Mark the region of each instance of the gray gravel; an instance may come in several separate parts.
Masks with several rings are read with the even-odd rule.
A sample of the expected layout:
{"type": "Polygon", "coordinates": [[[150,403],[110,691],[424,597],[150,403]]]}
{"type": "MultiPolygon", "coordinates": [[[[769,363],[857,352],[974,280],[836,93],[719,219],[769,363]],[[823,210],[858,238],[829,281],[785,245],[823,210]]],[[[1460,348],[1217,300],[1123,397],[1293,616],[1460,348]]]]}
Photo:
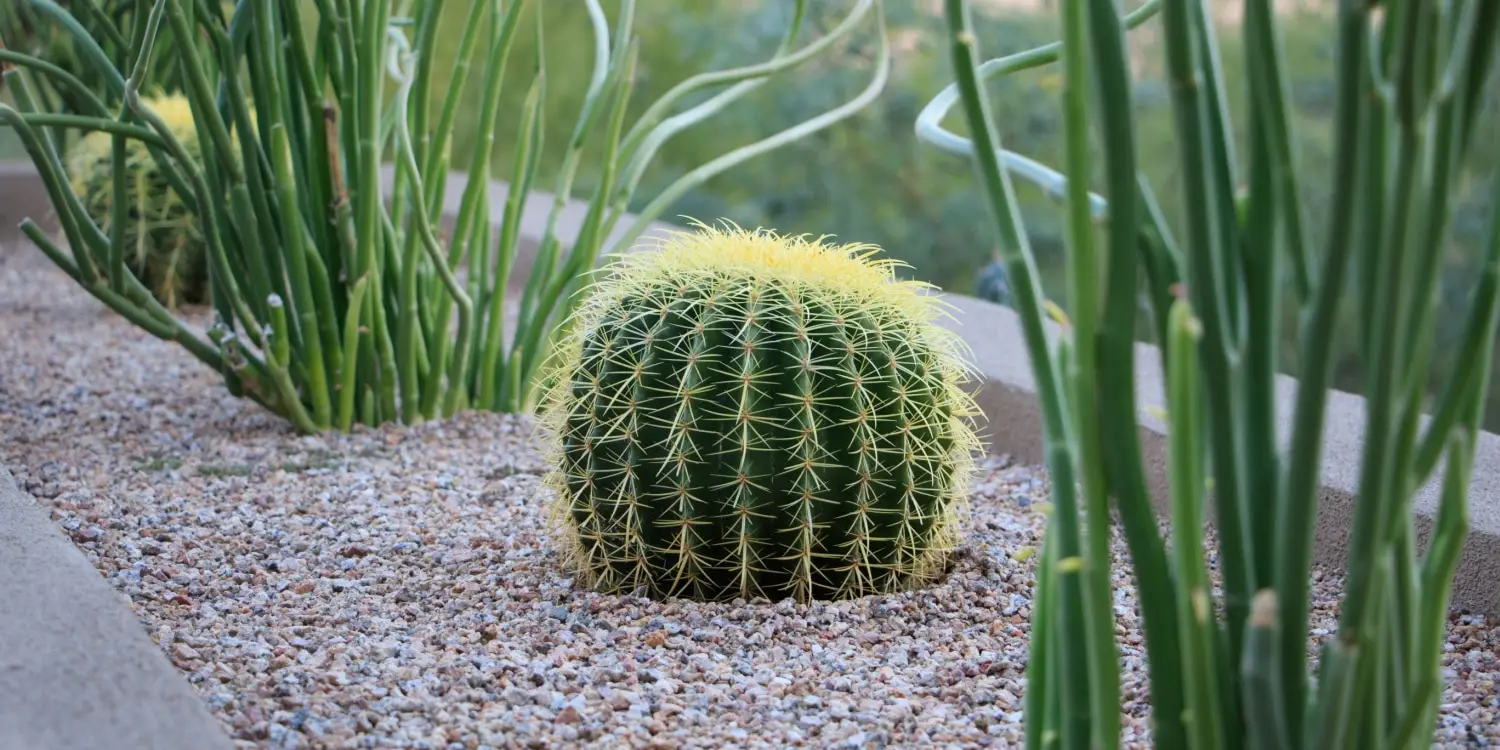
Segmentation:
{"type": "MultiPolygon", "coordinates": [[[[920,592],[833,604],[660,602],[574,590],[546,535],[538,456],[528,420],[475,413],[441,423],[316,438],[296,437],[278,420],[224,393],[214,376],[175,346],[156,341],[108,313],[27,247],[7,243],[0,252],[0,457],[130,603],[144,625],[242,747],[741,747],[1018,746],[1031,583],[1036,547],[1047,490],[1043,472],[992,458],[982,466],[965,544],[947,581],[920,592]]],[[[1500,630],[1480,617],[1455,615],[1447,660],[1449,681],[1437,746],[1459,748],[1500,746],[1500,630]]],[[[1141,638],[1135,625],[1133,589],[1122,572],[1117,585],[1128,745],[1142,747],[1146,729],[1141,638]]],[[[1314,626],[1331,629],[1338,577],[1319,575],[1314,626]]]]}

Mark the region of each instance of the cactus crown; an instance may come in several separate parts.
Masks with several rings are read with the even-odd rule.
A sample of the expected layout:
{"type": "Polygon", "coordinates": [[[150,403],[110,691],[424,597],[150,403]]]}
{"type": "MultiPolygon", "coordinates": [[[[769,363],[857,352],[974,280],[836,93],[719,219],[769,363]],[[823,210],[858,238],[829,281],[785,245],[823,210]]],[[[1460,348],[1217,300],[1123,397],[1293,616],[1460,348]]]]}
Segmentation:
{"type": "Polygon", "coordinates": [[[973,403],[961,386],[969,375],[961,339],[936,323],[943,304],[921,284],[896,278],[897,261],[874,257],[877,248],[700,225],[697,232],[673,234],[656,249],[620,255],[590,289],[563,342],[547,415],[555,442],[553,485],[570,565],[596,589],[712,599],[743,597],[843,598],[904,589],[940,574],[957,538],[958,511],[966,499],[972,451],[979,445],[972,427],[973,403]]]}
{"type": "MultiPolygon", "coordinates": [[[[173,307],[182,302],[204,302],[208,296],[208,275],[205,238],[189,203],[173,189],[149,150],[140,140],[127,140],[125,174],[115,174],[113,166],[113,135],[97,130],[80,139],[69,152],[68,169],[75,192],[80,196],[93,222],[108,232],[116,179],[126,179],[127,223],[124,229],[126,265],[165,306],[173,307]]],[[[199,158],[199,143],[190,104],[182,94],[147,99],[147,105],[161,117],[192,158],[199,158]]]]}

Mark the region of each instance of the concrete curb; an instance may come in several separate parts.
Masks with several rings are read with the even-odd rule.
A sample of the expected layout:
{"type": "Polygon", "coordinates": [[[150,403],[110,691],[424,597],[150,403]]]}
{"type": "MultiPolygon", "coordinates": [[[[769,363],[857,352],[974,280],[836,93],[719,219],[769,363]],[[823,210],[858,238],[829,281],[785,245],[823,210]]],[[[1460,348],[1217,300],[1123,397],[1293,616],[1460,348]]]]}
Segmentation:
{"type": "Polygon", "coordinates": [[[216,720],[181,675],[145,633],[139,621],[74,544],[63,535],[31,497],[18,490],[10,473],[0,466],[0,598],[5,612],[0,624],[0,750],[97,750],[101,748],[150,748],[154,750],[210,750],[233,747],[216,720]]]}
{"type": "MultiPolygon", "coordinates": [[[[942,294],[954,310],[953,328],[961,333],[972,350],[979,373],[975,394],[984,415],[984,435],[992,452],[1010,454],[1029,463],[1042,463],[1041,422],[1030,364],[1017,316],[1010,309],[962,295],[942,294]]],[[[1315,563],[1328,569],[1341,570],[1346,558],[1363,442],[1364,399],[1336,391],[1330,395],[1324,441],[1320,500],[1316,523],[1315,563]]],[[[1482,432],[1471,483],[1470,528],[1455,578],[1452,605],[1456,609],[1500,616],[1500,436],[1482,432]]],[[[1136,376],[1140,431],[1148,478],[1158,512],[1166,513],[1165,425],[1145,412],[1148,407],[1164,404],[1159,355],[1155,347],[1138,343],[1136,376]]],[[[514,286],[524,284],[553,201],[552,195],[533,192],[522,211],[520,252],[512,278],[514,286]]],[[[1424,546],[1437,507],[1439,476],[1422,489],[1413,504],[1420,544],[1424,546]]],[[[1292,377],[1278,379],[1278,418],[1284,446],[1297,385],[1292,377]]],[[[587,208],[582,201],[567,201],[557,226],[560,241],[571,242],[587,208]]],[[[448,227],[453,223],[467,176],[450,174],[443,215],[448,227]]],[[[0,163],[0,193],[17,194],[3,189],[6,180],[37,180],[29,163],[0,163]]],[[[490,183],[490,215],[499,219],[508,190],[505,183],[490,183]]],[[[655,221],[644,235],[649,238],[674,227],[655,221]]],[[[13,209],[7,204],[0,213],[7,222],[13,209]]],[[[383,175],[388,186],[392,175],[388,168],[383,175]]]]}

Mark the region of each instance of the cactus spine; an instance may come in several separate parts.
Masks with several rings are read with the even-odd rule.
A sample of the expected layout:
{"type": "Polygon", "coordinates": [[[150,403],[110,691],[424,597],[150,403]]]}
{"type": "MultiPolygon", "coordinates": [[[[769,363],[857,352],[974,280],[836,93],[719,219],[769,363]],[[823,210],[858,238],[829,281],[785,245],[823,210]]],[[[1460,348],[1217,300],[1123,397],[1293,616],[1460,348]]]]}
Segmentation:
{"type": "MultiPolygon", "coordinates": [[[[127,142],[126,169],[123,175],[113,173],[111,134],[95,131],[80,140],[69,152],[69,170],[74,188],[95,224],[109,232],[114,180],[127,179],[127,222],[125,229],[125,265],[167,307],[208,301],[208,274],[205,237],[189,203],[173,189],[145,145],[136,139],[127,142]]],[[[176,95],[146,100],[149,107],[162,117],[193,159],[200,159],[199,142],[187,98],[176,95]]]]}
{"type": "Polygon", "coordinates": [[[873,258],[875,248],[700,225],[697,232],[673,235],[657,249],[623,254],[589,291],[563,342],[548,412],[555,441],[553,483],[570,564],[587,583],[603,591],[715,599],[742,597],[846,598],[905,589],[939,575],[957,539],[958,512],[966,499],[975,438],[972,402],[961,386],[968,376],[961,340],[936,323],[941,303],[918,283],[896,280],[893,260],[873,258]]]}

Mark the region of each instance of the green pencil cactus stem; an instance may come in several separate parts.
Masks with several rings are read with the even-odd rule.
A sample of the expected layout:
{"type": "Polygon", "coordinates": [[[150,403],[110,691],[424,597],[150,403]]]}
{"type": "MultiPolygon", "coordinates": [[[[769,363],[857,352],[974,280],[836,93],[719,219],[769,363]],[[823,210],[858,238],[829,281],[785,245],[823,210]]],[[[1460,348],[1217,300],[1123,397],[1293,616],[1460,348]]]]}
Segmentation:
{"type": "Polygon", "coordinates": [[[941,304],[918,283],[897,280],[892,259],[874,258],[875,248],[700,226],[698,232],[674,235],[657,249],[622,255],[590,290],[564,338],[549,411],[557,456],[551,479],[575,570],[600,590],[713,599],[740,597],[846,598],[907,588],[938,575],[955,543],[976,437],[970,421],[975,411],[961,384],[969,377],[960,339],[936,323],[941,304]]]}
{"type": "MultiPolygon", "coordinates": [[[[126,140],[125,171],[117,175],[114,169],[112,134],[95,130],[79,140],[69,152],[68,169],[74,189],[93,222],[107,230],[111,226],[117,180],[123,180],[126,206],[124,213],[124,266],[146,285],[162,304],[172,309],[183,303],[202,303],[208,300],[208,267],[205,236],[189,200],[176,191],[143,141],[126,140]]],[[[146,100],[148,105],[159,114],[193,159],[202,159],[189,100],[179,95],[146,100]]],[[[107,258],[98,258],[100,267],[106,266],[107,258]]]]}
{"type": "Polygon", "coordinates": [[[1334,155],[1327,178],[1327,232],[1320,250],[1304,224],[1287,74],[1278,36],[1285,20],[1270,0],[1246,0],[1241,28],[1246,74],[1238,91],[1226,85],[1208,2],[1147,0],[1126,16],[1109,0],[1064,0],[1056,6],[1062,42],[984,61],[968,0],[945,0],[955,82],[927,105],[915,126],[921,138],[947,152],[972,157],[991,212],[1013,308],[1019,316],[1037,388],[1054,502],[1037,579],[1026,713],[1026,748],[1111,749],[1123,745],[1110,538],[1118,527],[1129,550],[1150,674],[1151,746],[1163,749],[1431,748],[1445,679],[1441,661],[1454,574],[1467,534],[1466,505],[1500,309],[1500,172],[1490,171],[1493,220],[1469,290],[1460,366],[1445,378],[1429,418],[1423,388],[1435,379],[1436,295],[1454,293],[1439,279],[1450,249],[1449,235],[1482,99],[1500,73],[1500,4],[1478,0],[1433,3],[1342,0],[1335,4],[1332,62],[1334,155]],[[1318,522],[1337,341],[1355,340],[1372,376],[1365,392],[1360,472],[1349,536],[1339,626],[1310,660],[1313,547],[1326,532],[1318,522]],[[1137,57],[1125,31],[1156,14],[1172,108],[1183,210],[1181,228],[1168,222],[1139,166],[1133,91],[1137,57]],[[1004,149],[984,80],[1062,60],[1065,175],[1004,149]],[[1071,323],[1046,336],[1047,307],[1013,180],[1017,177],[1065,195],[1071,323]],[[1159,530],[1137,414],[1137,294],[1144,281],[1163,362],[1170,538],[1159,530]],[[1290,312],[1300,321],[1296,396],[1280,398],[1280,331],[1290,312]],[[1441,455],[1447,464],[1431,533],[1419,526],[1417,500],[1441,455]],[[1214,523],[1219,586],[1211,585],[1204,526],[1214,523]],[[960,102],[970,137],[946,131],[941,123],[960,102]],[[1357,305],[1364,313],[1354,326],[1341,326],[1342,311],[1357,305]]]}

